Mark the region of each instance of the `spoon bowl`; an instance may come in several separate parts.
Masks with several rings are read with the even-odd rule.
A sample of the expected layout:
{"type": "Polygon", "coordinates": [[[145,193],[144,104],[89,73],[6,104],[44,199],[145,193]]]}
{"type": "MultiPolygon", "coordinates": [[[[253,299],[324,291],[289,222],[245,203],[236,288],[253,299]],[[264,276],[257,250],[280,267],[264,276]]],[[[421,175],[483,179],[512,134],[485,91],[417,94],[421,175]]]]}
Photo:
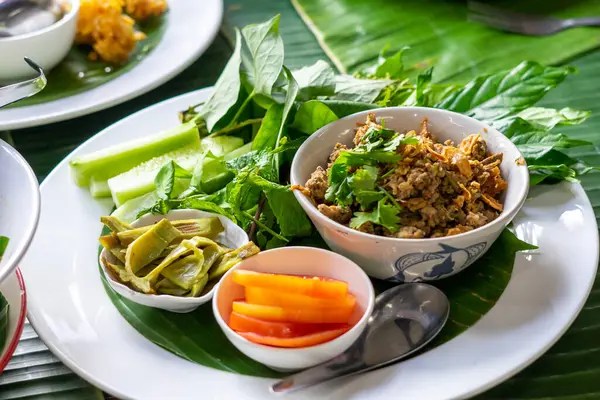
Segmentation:
{"type": "Polygon", "coordinates": [[[290,376],[272,385],[271,391],[277,393],[291,392],[341,377],[368,371],[396,362],[413,354],[428,344],[442,329],[448,319],[449,311],[449,301],[442,291],[433,286],[422,283],[410,283],[388,289],[376,298],[373,311],[362,334],[350,348],[332,360],[290,376]]]}

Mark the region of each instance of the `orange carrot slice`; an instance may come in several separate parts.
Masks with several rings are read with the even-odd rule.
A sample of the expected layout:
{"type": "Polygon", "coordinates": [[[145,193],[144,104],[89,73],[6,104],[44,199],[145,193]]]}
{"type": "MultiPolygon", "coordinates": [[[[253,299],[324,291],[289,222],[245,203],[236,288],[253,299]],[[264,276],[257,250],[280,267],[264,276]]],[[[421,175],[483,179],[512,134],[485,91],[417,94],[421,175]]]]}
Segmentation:
{"type": "Polygon", "coordinates": [[[349,328],[340,328],[331,330],[323,331],[303,336],[291,338],[282,338],[258,335],[259,334],[248,332],[238,332],[238,334],[252,342],[276,347],[291,348],[295,348],[308,347],[327,342],[338,337],[347,332],[349,328]]]}
{"type": "Polygon", "coordinates": [[[271,321],[306,323],[348,323],[354,308],[344,307],[310,308],[287,308],[272,306],[258,305],[240,301],[234,301],[232,307],[234,312],[255,318],[271,321]]]}
{"type": "Polygon", "coordinates": [[[331,307],[353,308],[356,303],[356,299],[353,295],[349,293],[341,299],[333,298],[313,297],[305,295],[258,287],[250,286],[245,288],[245,292],[246,302],[253,304],[275,306],[292,308],[299,307],[314,307],[316,308],[331,307]]]}
{"type": "Polygon", "coordinates": [[[306,277],[290,275],[261,273],[252,271],[238,269],[233,272],[233,281],[245,287],[258,287],[274,289],[282,291],[315,297],[343,299],[348,292],[348,283],[341,281],[327,278],[317,277],[306,277]]]}
{"type": "Polygon", "coordinates": [[[352,326],[345,324],[308,324],[267,321],[250,317],[234,312],[232,312],[228,324],[234,330],[238,332],[247,332],[256,334],[262,336],[281,338],[287,338],[303,336],[313,334],[321,331],[345,328],[348,329],[352,326]]]}

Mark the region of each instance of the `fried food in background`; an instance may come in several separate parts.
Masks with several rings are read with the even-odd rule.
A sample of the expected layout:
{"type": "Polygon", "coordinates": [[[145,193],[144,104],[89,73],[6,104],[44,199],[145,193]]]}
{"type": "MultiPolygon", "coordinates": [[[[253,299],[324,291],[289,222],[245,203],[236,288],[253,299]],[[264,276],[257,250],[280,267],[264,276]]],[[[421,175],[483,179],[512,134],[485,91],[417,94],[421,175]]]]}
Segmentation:
{"type": "Polygon", "coordinates": [[[147,35],[135,29],[135,22],[144,20],[152,16],[158,16],[166,11],[167,5],[164,0],[81,0],[76,39],[76,43],[89,45],[94,49],[90,54],[90,59],[94,60],[99,58],[112,64],[122,64],[126,62],[136,46],[138,41],[145,39],[147,35]],[[129,15],[124,14],[125,10],[129,15]]]}

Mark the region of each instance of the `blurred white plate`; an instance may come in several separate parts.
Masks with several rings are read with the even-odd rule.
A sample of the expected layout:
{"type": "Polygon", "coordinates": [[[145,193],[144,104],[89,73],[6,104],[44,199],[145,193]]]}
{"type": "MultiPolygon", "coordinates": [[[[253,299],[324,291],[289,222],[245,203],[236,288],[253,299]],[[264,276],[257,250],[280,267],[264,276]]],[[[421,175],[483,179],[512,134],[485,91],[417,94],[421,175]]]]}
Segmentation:
{"type": "Polygon", "coordinates": [[[218,32],[223,17],[223,0],[168,0],[169,8],[167,28],[159,44],[136,66],[130,71],[98,87],[76,95],[41,104],[0,110],[0,131],[23,128],[47,124],[86,115],[124,102],[147,92],[168,81],[194,62],[209,46],[218,32]]]}
{"type": "Polygon", "coordinates": [[[5,142],[0,139],[0,236],[5,236],[9,238],[8,246],[3,256],[0,260],[0,282],[14,270],[28,248],[37,226],[40,210],[40,196],[37,178],[25,159],[13,148],[5,142]]]}
{"type": "MultiPolygon", "coordinates": [[[[269,396],[268,387],[272,380],[239,375],[201,366],[178,357],[151,343],[128,324],[111,303],[102,285],[97,261],[98,239],[101,229],[99,218],[111,211],[112,203],[95,201],[86,190],[73,185],[68,170],[68,159],[177,125],[177,111],[206,99],[211,90],[201,90],[166,101],[139,112],[111,126],[82,145],[55,168],[42,185],[43,203],[39,231],[22,265],[29,292],[29,320],[50,349],[72,370],[96,386],[121,399],[186,399],[197,397],[193,388],[201,388],[202,397],[208,399],[264,399],[269,396]],[[157,378],[169,384],[149,384],[149,378],[157,378]]],[[[581,185],[564,184],[535,188],[513,224],[519,237],[540,247],[535,253],[517,255],[511,281],[495,306],[476,325],[449,342],[407,361],[369,373],[336,381],[310,389],[286,395],[286,399],[370,400],[395,398],[431,400],[465,398],[481,392],[509,378],[541,356],[568,328],[582,308],[594,281],[598,262],[598,233],[593,210],[581,185]]]]}
{"type": "Polygon", "coordinates": [[[8,328],[4,348],[0,343],[0,375],[12,356],[17,346],[24,326],[26,314],[26,291],[22,276],[18,268],[0,284],[0,291],[6,299],[9,305],[9,313],[8,328]]]}

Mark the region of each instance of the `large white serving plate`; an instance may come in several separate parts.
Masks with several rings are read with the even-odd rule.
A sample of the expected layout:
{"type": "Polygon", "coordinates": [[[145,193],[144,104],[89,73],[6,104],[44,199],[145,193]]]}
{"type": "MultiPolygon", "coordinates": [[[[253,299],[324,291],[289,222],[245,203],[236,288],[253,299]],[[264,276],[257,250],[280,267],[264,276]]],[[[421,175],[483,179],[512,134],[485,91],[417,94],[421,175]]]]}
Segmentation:
{"type": "MultiPolygon", "coordinates": [[[[41,337],[55,354],[78,374],[100,388],[122,399],[194,399],[200,396],[207,399],[269,399],[268,385],[272,381],[223,372],[186,361],[149,342],[130,326],[115,309],[103,289],[97,264],[97,240],[101,227],[99,217],[110,212],[112,203],[94,201],[86,190],[77,187],[70,181],[67,162],[69,158],[165,129],[178,124],[177,111],[206,99],[210,91],[206,89],[175,98],[141,111],[111,126],[79,147],[48,176],[42,185],[42,215],[34,244],[21,265],[29,291],[29,319],[41,337]]],[[[511,281],[495,307],[473,327],[453,340],[431,351],[399,364],[362,375],[338,381],[286,396],[290,399],[388,399],[393,398],[430,400],[464,398],[486,390],[518,372],[544,353],[567,329],[583,306],[594,281],[598,262],[598,233],[593,210],[581,186],[568,184],[533,189],[523,209],[514,222],[515,231],[523,239],[540,247],[538,251],[517,255],[511,281]]]]}
{"type": "Polygon", "coordinates": [[[159,44],[137,65],[126,73],[100,86],[72,96],[40,104],[0,110],[0,131],[23,128],[47,124],[86,115],[121,103],[143,94],[159,86],[174,77],[195,61],[208,47],[216,36],[222,21],[223,11],[223,0],[168,0],[169,10],[167,17],[167,28],[159,44]]]}

